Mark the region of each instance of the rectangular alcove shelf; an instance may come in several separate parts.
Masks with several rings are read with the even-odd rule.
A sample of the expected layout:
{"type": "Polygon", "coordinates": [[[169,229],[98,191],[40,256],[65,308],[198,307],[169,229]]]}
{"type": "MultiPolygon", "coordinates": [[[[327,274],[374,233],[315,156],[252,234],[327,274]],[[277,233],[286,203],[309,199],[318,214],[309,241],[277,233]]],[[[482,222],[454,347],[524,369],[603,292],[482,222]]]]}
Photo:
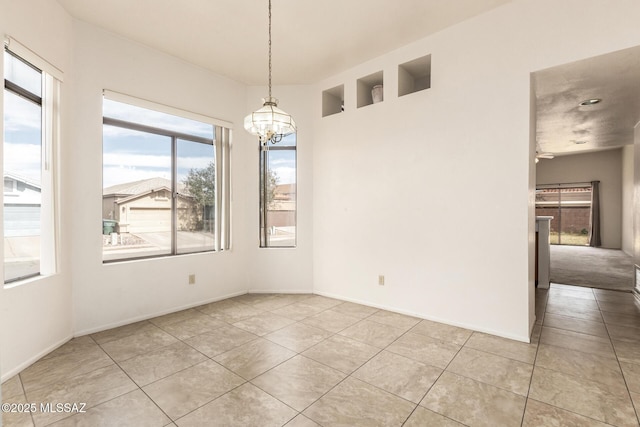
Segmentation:
{"type": "Polygon", "coordinates": [[[379,85],[383,85],[383,70],[364,77],[357,80],[357,106],[358,108],[373,104],[372,90],[374,86],[379,85]]]}
{"type": "Polygon", "coordinates": [[[398,66],[398,96],[402,96],[431,88],[431,55],[427,55],[399,65],[398,66]]]}
{"type": "Polygon", "coordinates": [[[333,88],[326,90],[322,91],[322,117],[324,117],[335,114],[340,113],[344,111],[344,85],[340,85],[333,88]]]}

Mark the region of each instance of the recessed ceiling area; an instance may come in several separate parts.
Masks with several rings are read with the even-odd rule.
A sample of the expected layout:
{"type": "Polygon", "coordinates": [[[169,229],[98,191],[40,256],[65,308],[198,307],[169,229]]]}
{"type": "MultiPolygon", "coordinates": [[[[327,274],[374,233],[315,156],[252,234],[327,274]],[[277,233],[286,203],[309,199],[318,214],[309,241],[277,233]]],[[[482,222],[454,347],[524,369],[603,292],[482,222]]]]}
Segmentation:
{"type": "MultiPolygon", "coordinates": [[[[378,0],[273,0],[273,70],[274,84],[307,84],[315,82],[468,19],[510,2],[512,0],[404,0],[400,1],[378,0]]],[[[57,0],[75,18],[144,44],[248,85],[266,85],[267,55],[268,0],[57,0]]]]}
{"type": "Polygon", "coordinates": [[[588,151],[612,149],[633,143],[634,127],[640,120],[640,46],[594,57],[547,69],[533,73],[533,82],[535,86],[537,118],[536,135],[539,151],[557,155],[578,153],[588,151]]]}

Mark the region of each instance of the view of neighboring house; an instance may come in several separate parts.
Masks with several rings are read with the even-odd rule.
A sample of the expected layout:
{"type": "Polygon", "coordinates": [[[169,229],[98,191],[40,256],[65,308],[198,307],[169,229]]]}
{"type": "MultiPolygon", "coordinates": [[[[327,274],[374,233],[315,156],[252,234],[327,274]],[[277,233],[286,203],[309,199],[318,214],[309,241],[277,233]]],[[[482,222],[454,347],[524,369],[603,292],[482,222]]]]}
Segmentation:
{"type": "Polygon", "coordinates": [[[41,188],[40,184],[13,173],[7,172],[4,175],[4,237],[33,236],[40,235],[41,188]]]}
{"type": "MultiPolygon", "coordinates": [[[[164,178],[156,177],[148,179],[115,185],[103,189],[103,206],[102,213],[103,219],[115,220],[117,224],[116,230],[120,233],[135,233],[158,232],[171,230],[171,196],[172,192],[170,180],[164,178]]],[[[184,185],[180,184],[177,199],[178,207],[178,230],[196,230],[203,219],[203,209],[199,208],[194,198],[186,193],[184,185]]]]}

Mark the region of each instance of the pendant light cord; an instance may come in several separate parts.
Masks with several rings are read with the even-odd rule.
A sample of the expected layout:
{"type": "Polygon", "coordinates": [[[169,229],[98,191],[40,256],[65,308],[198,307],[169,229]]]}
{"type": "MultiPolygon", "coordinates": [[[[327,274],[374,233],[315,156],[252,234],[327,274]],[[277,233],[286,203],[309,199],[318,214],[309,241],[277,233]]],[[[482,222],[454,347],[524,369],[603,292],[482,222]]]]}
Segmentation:
{"type": "Polygon", "coordinates": [[[269,101],[271,101],[272,95],[272,61],[271,57],[272,57],[271,24],[271,0],[269,0],[269,11],[268,18],[269,16],[268,36],[269,40],[268,44],[269,68],[269,83],[268,81],[269,89],[269,101]]]}

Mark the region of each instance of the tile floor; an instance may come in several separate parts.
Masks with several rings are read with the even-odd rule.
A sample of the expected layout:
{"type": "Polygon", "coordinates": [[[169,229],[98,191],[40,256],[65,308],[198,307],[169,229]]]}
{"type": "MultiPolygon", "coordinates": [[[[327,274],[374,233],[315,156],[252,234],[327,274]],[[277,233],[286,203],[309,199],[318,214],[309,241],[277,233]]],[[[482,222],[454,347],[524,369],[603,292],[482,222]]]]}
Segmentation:
{"type": "Polygon", "coordinates": [[[315,295],[245,295],[75,339],[62,346],[2,385],[2,393],[5,403],[86,403],[86,413],[72,415],[65,412],[3,413],[4,426],[294,426],[615,426],[637,426],[640,409],[640,304],[629,294],[553,284],[549,291],[537,290],[537,323],[531,345],[315,295]]]}

